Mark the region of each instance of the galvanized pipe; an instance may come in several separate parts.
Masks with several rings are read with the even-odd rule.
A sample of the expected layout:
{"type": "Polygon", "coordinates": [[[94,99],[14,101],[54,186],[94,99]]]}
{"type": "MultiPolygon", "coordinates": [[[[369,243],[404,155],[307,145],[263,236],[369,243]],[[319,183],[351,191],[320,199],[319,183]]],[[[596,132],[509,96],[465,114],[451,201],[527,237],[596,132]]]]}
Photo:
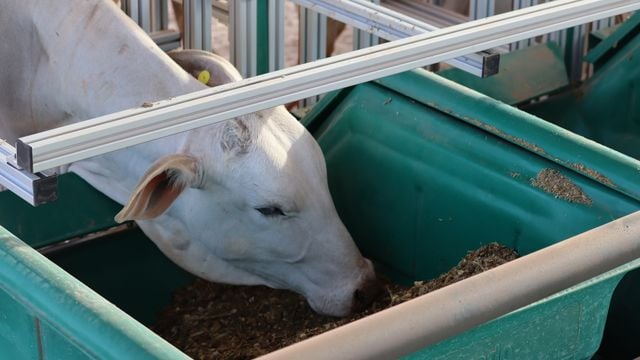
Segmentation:
{"type": "Polygon", "coordinates": [[[640,213],[639,211],[478,275],[402,304],[267,355],[260,359],[371,359],[396,358],[429,346],[537,301],[639,258],[640,254],[640,213]]]}

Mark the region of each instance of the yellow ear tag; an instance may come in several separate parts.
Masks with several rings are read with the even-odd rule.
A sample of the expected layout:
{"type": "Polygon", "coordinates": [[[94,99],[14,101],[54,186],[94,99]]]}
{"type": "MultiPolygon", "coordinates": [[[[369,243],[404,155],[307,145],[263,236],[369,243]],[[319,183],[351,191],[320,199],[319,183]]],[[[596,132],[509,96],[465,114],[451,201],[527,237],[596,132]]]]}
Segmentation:
{"type": "Polygon", "coordinates": [[[197,78],[198,80],[199,81],[204,84],[207,85],[209,80],[210,80],[210,73],[206,70],[204,70],[199,73],[197,78]]]}

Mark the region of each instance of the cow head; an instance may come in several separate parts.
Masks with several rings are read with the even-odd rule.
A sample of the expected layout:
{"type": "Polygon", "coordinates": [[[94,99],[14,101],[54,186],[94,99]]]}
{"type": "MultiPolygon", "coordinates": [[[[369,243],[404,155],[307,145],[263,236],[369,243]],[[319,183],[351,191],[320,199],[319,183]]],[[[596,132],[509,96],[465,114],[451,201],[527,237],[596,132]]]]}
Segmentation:
{"type": "MultiPolygon", "coordinates": [[[[378,290],[371,261],[363,258],[337,214],[328,189],[324,157],[316,141],[296,119],[281,106],[191,132],[183,152],[158,159],[147,171],[124,208],[117,216],[118,221],[135,220],[172,260],[196,275],[213,281],[237,284],[261,284],[276,288],[290,289],[304,295],[313,309],[319,313],[342,316],[363,305],[378,290]]],[[[222,58],[212,57],[216,72],[224,71],[231,80],[241,78],[236,70],[222,58]]]]}

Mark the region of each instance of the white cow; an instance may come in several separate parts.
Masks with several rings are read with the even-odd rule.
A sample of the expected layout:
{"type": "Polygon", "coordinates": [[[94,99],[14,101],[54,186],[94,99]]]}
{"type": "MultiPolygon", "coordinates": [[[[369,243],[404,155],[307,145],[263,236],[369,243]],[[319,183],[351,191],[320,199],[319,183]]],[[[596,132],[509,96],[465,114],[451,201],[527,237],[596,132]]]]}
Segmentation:
{"type": "MultiPolygon", "coordinates": [[[[346,315],[377,288],[371,261],[362,257],[336,212],[327,187],[325,162],[319,147],[312,137],[283,107],[271,109],[71,164],[67,169],[76,173],[100,191],[126,207],[117,216],[117,221],[134,220],[168,257],[185,269],[208,280],[237,284],[262,284],[277,288],[287,288],[303,294],[316,312],[338,316],[346,315]]],[[[202,89],[204,86],[179,67],[109,0],[3,0],[0,4],[0,136],[12,143],[21,136],[202,89]]],[[[240,75],[228,62],[218,59],[221,77],[240,81],[240,75]]]]}

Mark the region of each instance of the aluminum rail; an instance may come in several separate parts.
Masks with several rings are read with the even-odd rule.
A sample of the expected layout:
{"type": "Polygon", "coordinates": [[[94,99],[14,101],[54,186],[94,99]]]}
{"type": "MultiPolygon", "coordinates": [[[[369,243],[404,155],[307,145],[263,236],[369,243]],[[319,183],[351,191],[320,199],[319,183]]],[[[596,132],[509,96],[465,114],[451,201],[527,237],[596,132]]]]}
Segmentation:
{"type": "Polygon", "coordinates": [[[377,359],[396,358],[420,350],[525,306],[583,282],[640,258],[640,211],[632,214],[467,279],[328,332],[259,358],[265,360],[294,359],[377,359]]]}
{"type": "Polygon", "coordinates": [[[411,0],[382,0],[381,2],[384,7],[406,14],[438,27],[446,27],[469,21],[469,17],[447,9],[436,3],[411,0]]]}
{"type": "MultiPolygon", "coordinates": [[[[376,35],[383,39],[391,41],[421,34],[437,30],[439,28],[385,7],[363,0],[291,0],[301,6],[345,23],[359,29],[376,35]]],[[[446,61],[446,63],[477,76],[482,77],[487,77],[498,73],[500,55],[496,52],[481,52],[446,61]]]]}
{"type": "Polygon", "coordinates": [[[183,41],[185,49],[198,49],[206,51],[212,51],[211,27],[212,23],[212,0],[182,0],[184,21],[184,34],[183,41]]]}
{"type": "Polygon", "coordinates": [[[29,172],[19,169],[15,163],[15,150],[12,146],[5,142],[0,140],[0,183],[15,194],[32,205],[35,206],[56,200],[58,196],[57,189],[57,176],[39,173],[33,174],[29,172]]]}
{"type": "Polygon", "coordinates": [[[180,47],[180,32],[173,30],[161,30],[157,31],[154,31],[148,34],[154,42],[165,52],[180,47]]]}
{"type": "Polygon", "coordinates": [[[131,109],[20,138],[17,143],[17,161],[19,166],[32,172],[36,172],[218,122],[278,105],[450,59],[475,52],[622,13],[640,9],[640,0],[557,0],[551,2],[419,35],[324,59],[209,89],[154,103],[152,107],[131,109]]]}

